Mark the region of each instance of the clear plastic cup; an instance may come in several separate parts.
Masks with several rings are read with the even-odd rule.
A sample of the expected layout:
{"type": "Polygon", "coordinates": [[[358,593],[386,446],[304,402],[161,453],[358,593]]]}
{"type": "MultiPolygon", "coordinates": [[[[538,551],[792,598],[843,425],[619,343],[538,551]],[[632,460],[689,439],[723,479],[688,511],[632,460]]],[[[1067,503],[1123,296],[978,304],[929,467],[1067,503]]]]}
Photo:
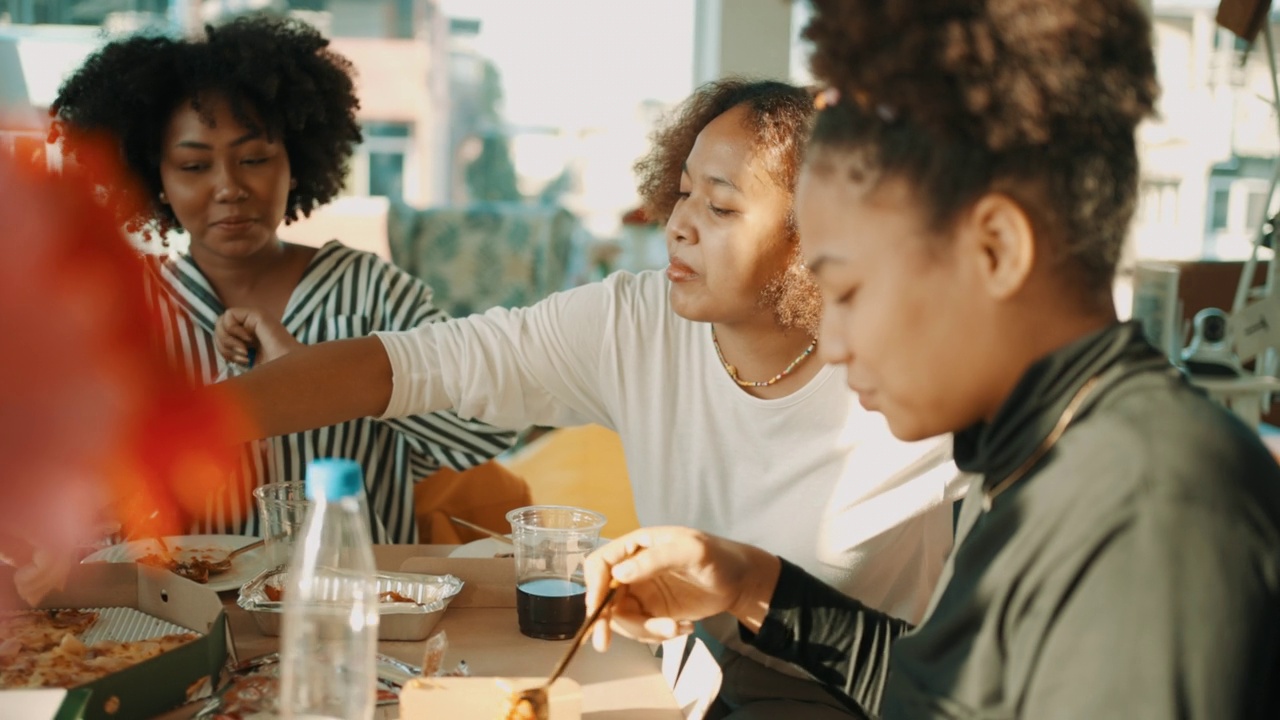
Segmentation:
{"type": "Polygon", "coordinates": [[[269,567],[278,567],[287,565],[292,554],[295,540],[302,533],[310,503],[306,498],[305,482],[268,483],[253,490],[260,520],[260,534],[265,539],[264,552],[269,567]]]}
{"type": "Polygon", "coordinates": [[[607,519],[602,515],[589,510],[567,506],[539,505],[514,509],[505,516],[512,528],[517,594],[517,613],[521,632],[529,637],[557,640],[573,637],[585,620],[585,582],[583,576],[583,560],[598,544],[600,531],[607,519]]]}

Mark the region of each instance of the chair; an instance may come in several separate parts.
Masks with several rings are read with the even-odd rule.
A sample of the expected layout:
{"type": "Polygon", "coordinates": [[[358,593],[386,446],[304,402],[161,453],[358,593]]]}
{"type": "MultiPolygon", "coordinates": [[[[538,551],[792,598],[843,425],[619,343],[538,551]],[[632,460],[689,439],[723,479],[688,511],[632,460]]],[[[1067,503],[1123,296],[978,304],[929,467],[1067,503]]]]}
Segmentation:
{"type": "Polygon", "coordinates": [[[458,526],[448,519],[451,515],[504,534],[510,529],[505,518],[507,511],[534,503],[528,483],[495,459],[462,472],[447,468],[442,468],[420,482],[414,487],[415,513],[418,524],[419,542],[426,544],[461,544],[485,538],[480,533],[458,526]]]}
{"type": "Polygon", "coordinates": [[[515,453],[506,463],[507,467],[528,482],[534,499],[539,503],[572,505],[587,508],[604,514],[608,521],[602,530],[602,537],[615,538],[639,526],[621,442],[617,434],[597,424],[553,430],[515,453]]]}
{"type": "Polygon", "coordinates": [[[501,203],[485,203],[462,208],[433,208],[420,210],[393,199],[388,209],[387,230],[392,262],[433,287],[435,304],[457,318],[497,306],[516,307],[529,305],[573,283],[573,264],[589,240],[579,220],[564,207],[501,203]]]}

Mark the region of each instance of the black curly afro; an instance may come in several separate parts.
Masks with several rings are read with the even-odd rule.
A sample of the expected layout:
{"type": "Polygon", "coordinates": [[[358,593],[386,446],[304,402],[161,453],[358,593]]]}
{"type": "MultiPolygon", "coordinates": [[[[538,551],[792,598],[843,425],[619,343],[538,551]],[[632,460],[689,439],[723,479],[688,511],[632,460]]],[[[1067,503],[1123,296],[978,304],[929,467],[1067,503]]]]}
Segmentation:
{"type": "Polygon", "coordinates": [[[853,175],[899,176],[912,184],[937,230],[943,230],[984,193],[997,191],[1014,198],[1025,210],[1052,259],[1083,299],[1110,301],[1111,285],[1136,200],[1138,165],[1135,129],[1152,112],[1158,93],[1149,20],[1135,0],[812,0],[815,14],[804,35],[816,45],[810,62],[815,76],[835,90],[834,102],[818,114],[810,147],[810,167],[832,169],[839,162],[853,175]]]}
{"type": "Polygon", "coordinates": [[[329,43],[316,29],[300,21],[267,15],[241,16],[223,25],[206,27],[206,39],[198,40],[140,35],[110,43],[90,57],[62,86],[49,114],[54,118],[49,142],[62,141],[64,153],[72,157],[104,135],[117,142],[125,165],[133,172],[147,198],[125,197],[136,185],[103,180],[107,201],[131,232],[157,228],[162,235],[179,225],[170,208],[157,200],[162,189],[159,169],[163,134],[175,110],[185,102],[203,114],[201,99],[216,94],[226,98],[235,117],[246,126],[284,144],[296,186],[287,198],[286,223],[295,220],[335,197],[344,186],[349,158],[363,137],[355,116],[359,103],[353,86],[351,63],[328,48],[329,43]]]}

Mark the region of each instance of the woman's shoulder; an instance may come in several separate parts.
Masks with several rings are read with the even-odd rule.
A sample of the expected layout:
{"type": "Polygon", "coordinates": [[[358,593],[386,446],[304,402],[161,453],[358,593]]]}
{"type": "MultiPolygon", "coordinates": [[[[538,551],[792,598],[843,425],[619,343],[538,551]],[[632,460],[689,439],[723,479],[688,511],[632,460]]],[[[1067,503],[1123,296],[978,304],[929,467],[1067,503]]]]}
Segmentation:
{"type": "Polygon", "coordinates": [[[625,298],[640,297],[648,299],[662,298],[664,302],[667,295],[667,280],[661,271],[651,270],[636,272],[620,270],[609,275],[602,280],[601,284],[609,289],[614,294],[625,298]]]}
{"type": "Polygon", "coordinates": [[[652,272],[633,273],[628,271],[617,271],[601,280],[577,286],[551,296],[548,300],[553,302],[591,305],[593,310],[619,316],[661,318],[669,314],[669,305],[664,278],[659,274],[652,272]]]}
{"type": "Polygon", "coordinates": [[[1255,430],[1172,372],[1138,374],[1123,383],[1061,440],[1074,448],[1068,468],[1084,482],[1114,486],[1120,494],[1144,499],[1139,504],[1154,507],[1166,502],[1218,507],[1232,507],[1244,511],[1264,507],[1280,522],[1280,467],[1255,430]]]}
{"type": "Polygon", "coordinates": [[[298,244],[302,247],[311,251],[314,255],[313,262],[325,260],[360,259],[364,259],[375,266],[383,266],[394,267],[391,262],[374,253],[347,245],[337,239],[332,239],[317,247],[298,244]]]}
{"type": "Polygon", "coordinates": [[[311,267],[324,267],[326,276],[335,272],[343,274],[357,273],[363,276],[381,276],[387,281],[417,285],[427,287],[427,283],[377,253],[347,245],[334,238],[316,249],[315,254],[310,263],[311,267]]]}

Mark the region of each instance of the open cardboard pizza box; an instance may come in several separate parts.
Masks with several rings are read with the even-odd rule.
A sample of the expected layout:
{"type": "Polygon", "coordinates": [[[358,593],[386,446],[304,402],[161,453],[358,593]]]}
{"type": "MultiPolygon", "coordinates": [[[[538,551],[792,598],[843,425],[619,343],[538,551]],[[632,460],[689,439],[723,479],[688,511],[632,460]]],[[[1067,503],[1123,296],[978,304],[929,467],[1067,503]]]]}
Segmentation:
{"type": "MultiPolygon", "coordinates": [[[[76,688],[53,716],[60,720],[120,720],[150,718],[186,703],[215,686],[232,650],[222,602],[213,590],[158,568],[120,563],[77,565],[71,572],[64,590],[47,596],[37,607],[51,609],[101,609],[89,641],[150,639],[179,630],[195,631],[199,638],[160,655],[76,688]],[[85,690],[89,694],[81,713],[69,706],[85,701],[85,690]]],[[[19,709],[41,696],[20,691],[0,690],[0,717],[34,717],[19,709]]],[[[13,590],[13,568],[0,567],[0,597],[6,607],[26,607],[13,590]]]]}

